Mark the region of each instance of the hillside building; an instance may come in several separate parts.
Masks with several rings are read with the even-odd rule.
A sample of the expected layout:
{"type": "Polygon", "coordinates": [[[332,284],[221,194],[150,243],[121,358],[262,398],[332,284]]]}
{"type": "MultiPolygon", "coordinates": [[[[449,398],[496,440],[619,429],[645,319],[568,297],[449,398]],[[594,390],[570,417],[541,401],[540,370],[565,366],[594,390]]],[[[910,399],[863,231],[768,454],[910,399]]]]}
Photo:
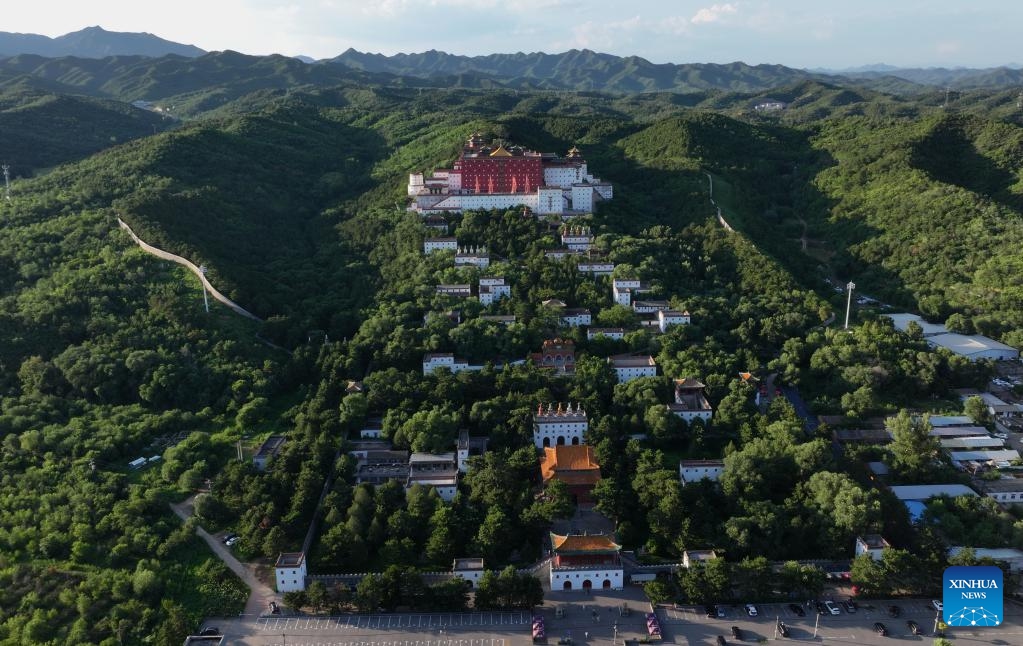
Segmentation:
{"type": "Polygon", "coordinates": [[[701,480],[708,480],[717,482],[724,470],[724,464],[723,460],[681,460],[679,468],[680,474],[680,480],[683,486],[701,480]]]}
{"type": "Polygon", "coordinates": [[[460,430],[456,445],[457,468],[460,473],[467,473],[469,469],[469,458],[482,455],[486,452],[489,439],[485,437],[470,436],[467,430],[460,430]]]}
{"type": "Polygon", "coordinates": [[[305,581],[307,574],[307,566],[304,552],[285,553],[280,553],[275,565],[275,577],[277,592],[282,593],[305,590],[305,581]]]}
{"type": "Polygon", "coordinates": [[[613,273],[615,266],[613,262],[598,260],[580,261],[577,265],[578,272],[587,273],[597,276],[610,275],[613,273]]]}
{"type": "Polygon", "coordinates": [[[406,491],[416,484],[432,487],[436,490],[440,498],[446,502],[451,502],[457,492],[457,485],[459,472],[455,453],[434,454],[417,452],[410,455],[408,465],[408,474],[406,484],[406,491]]]}
{"type": "Polygon", "coordinates": [[[880,535],[876,534],[868,534],[861,536],[857,536],[854,546],[854,556],[859,556],[867,553],[874,560],[880,561],[883,556],[883,550],[892,548],[889,542],[880,535]]]}
{"type": "Polygon", "coordinates": [[[567,375],[574,374],[575,366],[575,352],[574,341],[569,339],[544,340],[541,353],[533,353],[530,358],[537,367],[552,369],[556,375],[567,375]]]}
{"type": "Polygon", "coordinates": [[[594,328],[592,327],[587,329],[587,339],[592,340],[598,337],[602,336],[609,339],[618,340],[624,340],[625,331],[624,328],[594,328]]]}
{"type": "Polygon", "coordinates": [[[500,299],[511,297],[511,286],[506,284],[504,277],[484,277],[479,279],[479,286],[478,297],[481,304],[487,306],[500,299]]]}
{"type": "Polygon", "coordinates": [[[633,294],[649,291],[638,279],[612,279],[612,295],[614,303],[630,307],[632,304],[633,294]]]}
{"type": "Polygon", "coordinates": [[[286,441],[285,436],[273,435],[265,440],[260,446],[252,459],[255,467],[260,471],[264,471],[268,465],[281,451],[286,441]]]}
{"type": "Polygon", "coordinates": [[[565,327],[589,326],[593,320],[589,309],[581,308],[566,308],[560,312],[560,324],[565,327]]]}
{"type": "Polygon", "coordinates": [[[568,492],[577,504],[589,504],[593,502],[592,495],[593,488],[600,479],[600,468],[595,459],[592,447],[585,445],[560,445],[551,447],[544,447],[540,464],[542,480],[545,484],[554,478],[564,483],[568,492]]]}
{"type": "Polygon", "coordinates": [[[678,325],[689,325],[691,322],[691,317],[688,311],[678,311],[670,310],[658,310],[657,313],[658,326],[661,333],[666,333],[669,328],[678,325]]]}
{"type": "Polygon", "coordinates": [[[490,266],[490,256],[485,247],[465,247],[456,249],[456,254],[454,260],[454,266],[474,266],[484,270],[490,266]]]}
{"type": "Polygon", "coordinates": [[[594,238],[589,227],[566,227],[561,228],[560,237],[562,245],[568,249],[575,251],[588,251],[593,248],[594,238]]]}
{"type": "Polygon", "coordinates": [[[698,380],[691,378],[675,380],[675,402],[667,405],[669,412],[689,423],[698,418],[703,420],[705,424],[710,422],[713,414],[713,410],[704,393],[706,386],[698,380]]]}
{"type": "Polygon", "coordinates": [[[436,293],[462,298],[466,298],[472,296],[472,290],[470,284],[440,284],[435,287],[436,293]]]}
{"type": "Polygon", "coordinates": [[[656,376],[657,372],[657,367],[654,357],[647,355],[640,356],[624,355],[619,355],[608,359],[615,371],[617,377],[618,383],[626,383],[638,378],[656,376]]]}
{"type": "Polygon", "coordinates": [[[574,147],[563,157],[553,153],[540,153],[517,146],[485,145],[480,134],[476,133],[470,137],[452,168],[435,170],[430,178],[421,173],[410,173],[407,194],[413,200],[409,210],[425,215],[449,213],[478,209],[506,209],[523,206],[539,214],[575,215],[592,212],[596,202],[613,199],[612,185],[591,175],[580,151],[574,147]]]}
{"type": "Polygon", "coordinates": [[[554,446],[565,445],[578,445],[585,444],[585,434],[588,429],[588,415],[577,403],[574,409],[570,403],[563,407],[560,402],[555,410],[552,404],[548,404],[546,410],[541,403],[533,417],[533,434],[534,444],[537,449],[554,446]]]}
{"type": "Polygon", "coordinates": [[[424,242],[424,253],[428,255],[436,251],[457,251],[458,247],[457,239],[453,237],[439,237],[435,238],[427,238],[424,242]]]}
{"type": "Polygon", "coordinates": [[[428,375],[440,368],[446,368],[454,373],[471,369],[467,360],[457,358],[451,353],[430,353],[423,356],[423,374],[428,375]]]}

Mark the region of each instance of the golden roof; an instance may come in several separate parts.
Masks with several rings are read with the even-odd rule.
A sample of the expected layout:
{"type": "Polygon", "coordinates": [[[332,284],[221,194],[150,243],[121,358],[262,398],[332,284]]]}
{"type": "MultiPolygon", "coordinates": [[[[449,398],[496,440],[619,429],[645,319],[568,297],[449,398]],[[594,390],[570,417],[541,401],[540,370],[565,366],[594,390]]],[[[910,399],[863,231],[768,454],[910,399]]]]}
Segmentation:
{"type": "Polygon", "coordinates": [[[567,484],[595,484],[600,478],[600,467],[595,460],[592,449],[589,445],[560,445],[553,447],[545,447],[541,462],[542,480],[546,482],[555,477],[567,484]]]}
{"type": "Polygon", "coordinates": [[[619,551],[622,547],[605,535],[558,535],[551,532],[550,536],[554,552],[598,552],[619,551]]]}
{"type": "Polygon", "coordinates": [[[497,149],[490,153],[489,157],[509,157],[513,155],[502,145],[499,145],[497,149]]]}

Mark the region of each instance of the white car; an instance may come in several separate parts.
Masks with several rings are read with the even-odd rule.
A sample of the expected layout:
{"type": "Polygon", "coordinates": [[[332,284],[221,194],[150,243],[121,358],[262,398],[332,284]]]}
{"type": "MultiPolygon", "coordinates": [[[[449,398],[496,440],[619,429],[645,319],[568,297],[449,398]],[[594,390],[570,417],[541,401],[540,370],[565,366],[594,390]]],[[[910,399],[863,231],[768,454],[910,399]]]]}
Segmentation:
{"type": "Polygon", "coordinates": [[[992,434],[994,437],[999,439],[1006,440],[1009,438],[1008,434],[1003,432],[996,432],[992,434]]]}
{"type": "Polygon", "coordinates": [[[747,613],[750,617],[754,617],[758,616],[758,610],[754,604],[746,604],[745,607],[747,613]]]}
{"type": "Polygon", "coordinates": [[[824,602],[825,607],[826,607],[831,615],[840,615],[841,611],[838,605],[833,602],[829,600],[824,602]]]}
{"type": "Polygon", "coordinates": [[[935,610],[939,611],[939,612],[943,610],[943,602],[938,600],[932,600],[931,603],[935,610]]]}

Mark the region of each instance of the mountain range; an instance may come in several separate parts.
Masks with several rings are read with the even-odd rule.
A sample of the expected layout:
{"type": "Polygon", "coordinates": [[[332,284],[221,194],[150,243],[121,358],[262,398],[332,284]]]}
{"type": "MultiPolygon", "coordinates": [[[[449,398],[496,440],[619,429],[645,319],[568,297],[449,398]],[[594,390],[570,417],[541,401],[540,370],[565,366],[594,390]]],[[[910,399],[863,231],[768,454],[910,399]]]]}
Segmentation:
{"type": "Polygon", "coordinates": [[[171,54],[189,57],[201,56],[205,51],[197,47],[173,42],[148,33],[113,32],[94,26],[53,38],[44,35],[0,32],[0,57],[28,54],[50,57],[72,56],[86,58],[102,58],[110,56],[138,55],[152,57],[158,57],[171,54]]]}

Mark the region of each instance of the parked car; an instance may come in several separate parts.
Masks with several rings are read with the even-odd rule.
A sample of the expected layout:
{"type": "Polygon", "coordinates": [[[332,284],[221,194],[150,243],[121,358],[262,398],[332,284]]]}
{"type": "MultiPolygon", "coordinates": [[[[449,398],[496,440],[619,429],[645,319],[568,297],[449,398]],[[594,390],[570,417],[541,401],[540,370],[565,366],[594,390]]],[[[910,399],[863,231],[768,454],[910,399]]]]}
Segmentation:
{"type": "Polygon", "coordinates": [[[742,641],[743,639],[743,635],[741,629],[737,626],[732,626],[731,629],[732,637],[737,640],[742,641]]]}
{"type": "Polygon", "coordinates": [[[934,609],[939,612],[943,610],[943,605],[942,601],[936,600],[932,600],[931,603],[934,609]]]}
{"type": "Polygon", "coordinates": [[[888,631],[885,625],[879,622],[875,622],[873,625],[875,631],[880,635],[884,636],[888,636],[888,631]]]}
{"type": "Polygon", "coordinates": [[[779,621],[777,626],[778,630],[782,637],[789,638],[790,634],[789,630],[785,623],[781,621],[779,621]]]}
{"type": "Polygon", "coordinates": [[[224,544],[229,547],[233,546],[235,544],[240,540],[240,536],[235,536],[226,540],[224,544]]]}
{"type": "Polygon", "coordinates": [[[724,606],[720,605],[719,605],[717,606],[716,607],[716,614],[717,618],[725,618],[726,616],[726,612],[724,606]]]}
{"type": "Polygon", "coordinates": [[[919,635],[923,634],[919,626],[915,621],[910,620],[906,622],[907,627],[913,635],[919,635]]]}
{"type": "Polygon", "coordinates": [[[804,609],[800,605],[793,603],[788,605],[789,610],[791,611],[799,617],[804,617],[805,613],[804,609]]]}
{"type": "Polygon", "coordinates": [[[201,630],[199,634],[201,636],[215,636],[220,635],[220,630],[216,627],[208,627],[201,630]]]}
{"type": "Polygon", "coordinates": [[[746,604],[745,609],[747,613],[750,617],[754,617],[758,616],[758,612],[757,607],[753,604],[746,604]]]}
{"type": "Polygon", "coordinates": [[[828,599],[824,604],[826,608],[831,615],[840,615],[841,611],[838,605],[828,599]]]}
{"type": "Polygon", "coordinates": [[[888,615],[893,618],[899,617],[901,613],[901,609],[896,605],[889,605],[887,608],[888,615]]]}
{"type": "Polygon", "coordinates": [[[707,605],[705,608],[706,618],[714,618],[718,615],[715,607],[711,605],[707,605]]]}
{"type": "Polygon", "coordinates": [[[717,646],[727,646],[727,643],[724,637],[720,635],[718,635],[716,639],[716,642],[717,646]]]}
{"type": "Polygon", "coordinates": [[[280,611],[278,604],[274,601],[270,601],[269,604],[270,612],[273,614],[278,614],[280,611]]]}
{"type": "Polygon", "coordinates": [[[231,540],[238,537],[238,535],[234,533],[229,533],[222,538],[222,543],[226,544],[231,540]]]}
{"type": "Polygon", "coordinates": [[[815,605],[818,614],[823,615],[828,613],[828,609],[825,606],[823,602],[817,601],[816,600],[815,605]]]}
{"type": "Polygon", "coordinates": [[[842,605],[848,613],[855,613],[858,608],[856,602],[850,599],[843,602],[842,601],[842,605]]]}
{"type": "Polygon", "coordinates": [[[994,437],[999,439],[1006,440],[1009,438],[1008,434],[1004,432],[994,432],[993,435],[994,437]]]}

